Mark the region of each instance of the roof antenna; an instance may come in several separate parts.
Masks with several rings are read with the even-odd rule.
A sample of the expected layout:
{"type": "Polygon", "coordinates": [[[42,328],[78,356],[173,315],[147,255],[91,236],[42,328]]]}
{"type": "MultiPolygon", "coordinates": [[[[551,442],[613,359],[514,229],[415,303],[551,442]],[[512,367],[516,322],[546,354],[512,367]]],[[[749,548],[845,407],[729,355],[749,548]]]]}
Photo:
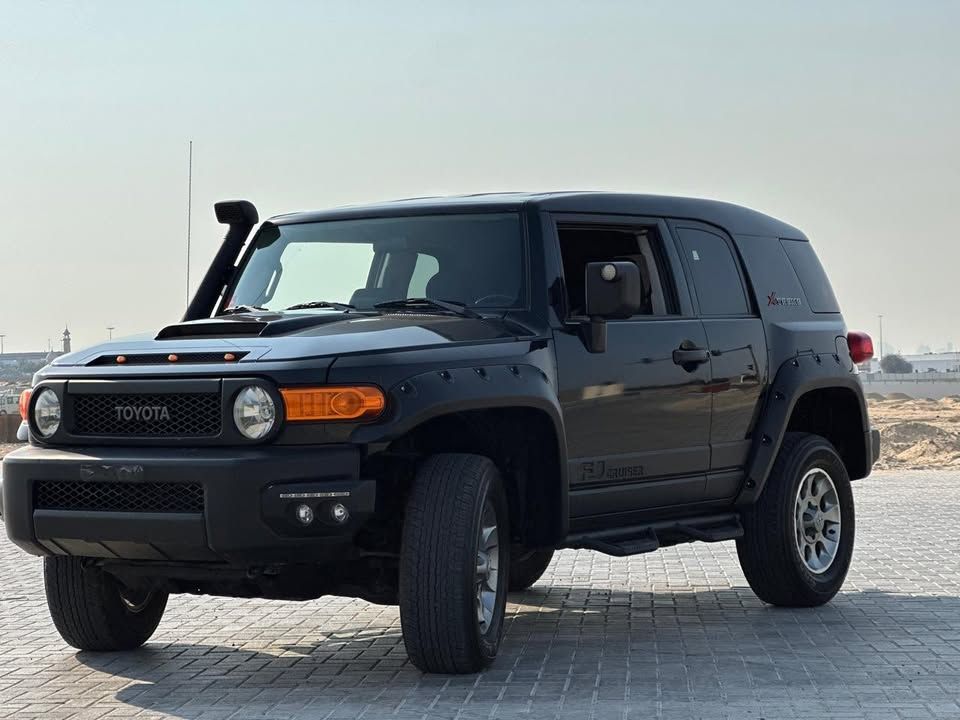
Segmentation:
{"type": "Polygon", "coordinates": [[[192,214],[192,139],[188,143],[188,195],[187,218],[186,269],[186,304],[190,305],[190,270],[191,248],[192,214]]]}

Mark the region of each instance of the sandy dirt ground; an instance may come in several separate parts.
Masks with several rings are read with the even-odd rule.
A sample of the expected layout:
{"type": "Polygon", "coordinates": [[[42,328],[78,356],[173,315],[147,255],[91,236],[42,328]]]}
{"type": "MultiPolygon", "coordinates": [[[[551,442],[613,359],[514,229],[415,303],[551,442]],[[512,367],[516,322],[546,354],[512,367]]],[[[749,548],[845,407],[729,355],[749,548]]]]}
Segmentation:
{"type": "Polygon", "coordinates": [[[904,395],[893,394],[885,397],[871,394],[867,396],[872,425],[881,431],[882,443],[881,459],[874,469],[940,469],[960,467],[960,397],[952,396],[940,400],[912,399],[904,395]]]}
{"type": "MultiPolygon", "coordinates": [[[[882,438],[882,451],[880,460],[874,469],[927,469],[960,468],[960,397],[950,397],[939,400],[911,399],[906,396],[892,395],[888,396],[868,395],[869,410],[872,424],[881,430],[882,438]]],[[[16,448],[17,444],[0,444],[0,457],[16,448]]]]}

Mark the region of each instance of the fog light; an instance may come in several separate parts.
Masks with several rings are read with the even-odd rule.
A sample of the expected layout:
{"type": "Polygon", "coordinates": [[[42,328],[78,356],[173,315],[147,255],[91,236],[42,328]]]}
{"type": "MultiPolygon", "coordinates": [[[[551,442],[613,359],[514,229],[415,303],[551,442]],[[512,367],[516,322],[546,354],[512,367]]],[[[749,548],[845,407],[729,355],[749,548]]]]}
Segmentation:
{"type": "Polygon", "coordinates": [[[336,503],[331,508],[331,516],[335,522],[342,524],[346,522],[349,518],[349,510],[341,503],[336,503]]]}
{"type": "Polygon", "coordinates": [[[299,504],[296,509],[296,516],[299,522],[305,526],[310,525],[314,519],[314,513],[312,508],[306,504],[299,504]]]}

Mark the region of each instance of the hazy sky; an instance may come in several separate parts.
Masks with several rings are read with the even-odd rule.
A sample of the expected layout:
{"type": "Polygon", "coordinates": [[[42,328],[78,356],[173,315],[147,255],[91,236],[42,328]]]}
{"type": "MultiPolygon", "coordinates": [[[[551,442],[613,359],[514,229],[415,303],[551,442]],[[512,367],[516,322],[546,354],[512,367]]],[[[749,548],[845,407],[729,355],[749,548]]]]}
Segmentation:
{"type": "Polygon", "coordinates": [[[877,314],[883,312],[885,340],[909,353],[919,344],[960,344],[956,307],[960,306],[960,219],[960,2],[759,3],[551,2],[112,2],[52,3],[0,0],[0,259],[4,300],[0,323],[8,351],[44,349],[68,321],[77,346],[100,341],[111,324],[123,335],[178,320],[184,306],[187,140],[194,140],[193,279],[198,282],[223,233],[211,214],[215,200],[240,196],[255,201],[263,217],[286,211],[414,195],[512,189],[609,189],[712,197],[749,205],[799,226],[811,237],[828,270],[850,326],[877,333],[877,314]]]}

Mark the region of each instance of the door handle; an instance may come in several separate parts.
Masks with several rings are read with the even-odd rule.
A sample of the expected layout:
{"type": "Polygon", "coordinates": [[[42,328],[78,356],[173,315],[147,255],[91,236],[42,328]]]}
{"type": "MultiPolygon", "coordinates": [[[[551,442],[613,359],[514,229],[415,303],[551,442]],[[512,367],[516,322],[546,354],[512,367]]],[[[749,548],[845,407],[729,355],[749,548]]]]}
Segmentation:
{"type": "Polygon", "coordinates": [[[673,351],[673,362],[678,365],[685,366],[696,366],[707,362],[711,356],[707,349],[693,347],[693,348],[682,347],[673,351]]]}

